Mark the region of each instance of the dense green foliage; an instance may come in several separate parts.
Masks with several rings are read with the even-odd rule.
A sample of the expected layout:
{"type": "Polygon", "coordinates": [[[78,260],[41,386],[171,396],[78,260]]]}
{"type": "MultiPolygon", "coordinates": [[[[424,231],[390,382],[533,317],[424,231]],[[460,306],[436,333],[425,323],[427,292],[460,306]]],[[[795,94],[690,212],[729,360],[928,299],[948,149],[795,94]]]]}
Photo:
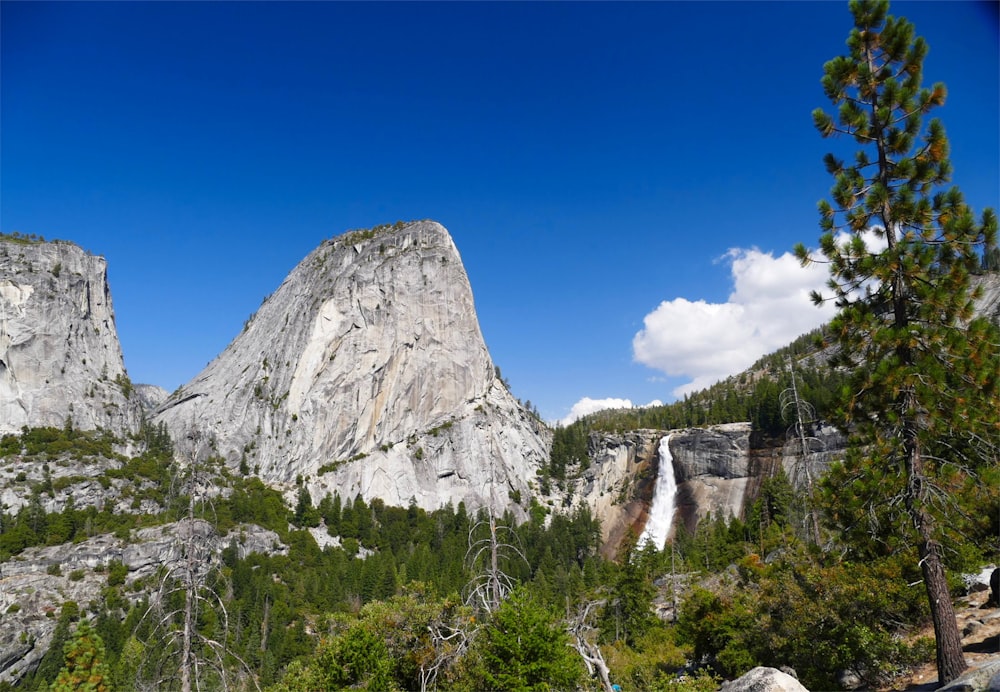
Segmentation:
{"type": "Polygon", "coordinates": [[[41,479],[33,481],[24,478],[30,493],[28,502],[13,516],[5,515],[5,508],[0,507],[0,560],[6,559],[29,547],[79,541],[103,533],[127,536],[131,529],[169,521],[168,514],[117,513],[110,507],[76,507],[71,494],[61,512],[45,512],[42,497],[54,498],[56,494],[76,483],[95,480],[107,489],[116,480],[122,481],[122,496],[130,499],[131,506],[138,510],[145,499],[166,510],[168,503],[167,494],[171,484],[172,445],[164,428],[145,428],[138,441],[145,447],[143,454],[128,458],[114,450],[123,442],[104,431],[79,431],[68,424],[63,428],[25,428],[20,435],[6,435],[0,438],[0,462],[16,461],[23,467],[41,465],[41,479]],[[83,476],[53,476],[52,469],[70,462],[107,470],[83,476]]]}
{"type": "Polygon", "coordinates": [[[538,692],[554,689],[575,689],[583,676],[582,661],[569,646],[569,636],[559,624],[557,612],[543,606],[527,589],[522,588],[514,591],[489,620],[476,644],[474,655],[477,660],[471,667],[470,680],[473,689],[503,690],[513,692],[538,692]]]}

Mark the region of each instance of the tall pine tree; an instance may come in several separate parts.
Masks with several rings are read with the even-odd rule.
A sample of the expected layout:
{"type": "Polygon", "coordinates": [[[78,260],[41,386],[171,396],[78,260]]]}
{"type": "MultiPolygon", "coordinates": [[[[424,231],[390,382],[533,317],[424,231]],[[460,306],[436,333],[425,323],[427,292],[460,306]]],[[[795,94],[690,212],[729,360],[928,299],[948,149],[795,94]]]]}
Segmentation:
{"type": "MultiPolygon", "coordinates": [[[[825,63],[822,85],[837,112],[813,111],[814,124],[823,136],[846,135],[861,146],[849,164],[828,153],[825,167],[835,179],[830,201],[821,201],[821,250],[831,268],[830,289],[839,311],[830,328],[840,347],[840,362],[855,370],[844,398],[845,423],[853,433],[851,449],[842,471],[844,500],[863,510],[852,514],[877,519],[882,525],[868,527],[873,539],[892,531],[916,547],[935,630],[939,683],[955,679],[966,668],[945,574],[944,537],[964,484],[997,467],[998,349],[996,329],[985,320],[973,319],[972,273],[976,271],[981,252],[995,248],[996,216],[988,209],[978,223],[957,188],[943,188],[950,181],[949,145],[942,124],[934,118],[924,128],[923,117],[946,99],[945,85],[921,88],[923,62],[929,48],[907,20],[889,15],[887,0],[851,0],[854,25],[847,42],[849,53],[825,63]]],[[[811,261],[803,245],[795,249],[803,262],[811,261]]]]}

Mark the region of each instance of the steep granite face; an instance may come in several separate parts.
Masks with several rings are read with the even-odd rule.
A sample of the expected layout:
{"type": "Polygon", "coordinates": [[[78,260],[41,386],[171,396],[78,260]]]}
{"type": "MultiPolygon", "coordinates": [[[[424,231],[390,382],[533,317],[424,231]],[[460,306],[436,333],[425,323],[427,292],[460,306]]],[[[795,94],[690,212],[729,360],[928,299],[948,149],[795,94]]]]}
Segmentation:
{"type": "Polygon", "coordinates": [[[0,236],[0,434],[19,431],[22,426],[63,426],[69,418],[79,429],[105,428],[119,435],[137,431],[141,420],[141,405],[128,397],[133,391],[125,372],[106,275],[106,261],[66,242],[31,242],[0,236]]]}
{"type": "Polygon", "coordinates": [[[206,369],[161,405],[155,419],[167,423],[182,456],[217,454],[277,485],[303,479],[317,501],[327,491],[404,505],[413,500],[429,510],[449,502],[506,507],[519,497],[526,504],[537,467],[547,458],[547,433],[512,397],[497,378],[478,325],[469,283],[454,243],[442,225],[427,221],[348,234],[324,243],[299,264],[246,324],[244,331],[206,369]]]}
{"type": "Polygon", "coordinates": [[[673,455],[678,484],[677,505],[679,517],[691,531],[710,511],[713,517],[739,517],[743,512],[751,479],[754,475],[750,462],[750,423],[733,423],[711,426],[705,429],[687,429],[672,434],[670,447],[673,455]]]}
{"type": "Polygon", "coordinates": [[[690,531],[710,512],[713,516],[740,516],[746,501],[750,481],[754,474],[750,462],[749,445],[750,423],[737,423],[671,431],[637,430],[622,434],[592,434],[588,448],[590,465],[572,490],[573,506],[586,505],[602,525],[602,554],[614,558],[630,531],[638,537],[646,526],[655,480],[660,473],[674,473],[677,482],[676,511],[675,521],[683,521],[690,531]],[[658,448],[661,438],[670,434],[671,469],[662,468],[658,448]]]}

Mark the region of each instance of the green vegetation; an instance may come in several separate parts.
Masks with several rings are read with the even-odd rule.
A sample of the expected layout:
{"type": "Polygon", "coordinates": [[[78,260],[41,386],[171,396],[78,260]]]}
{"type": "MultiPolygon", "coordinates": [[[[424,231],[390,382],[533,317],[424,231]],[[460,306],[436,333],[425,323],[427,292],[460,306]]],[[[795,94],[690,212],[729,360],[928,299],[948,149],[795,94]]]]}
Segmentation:
{"type": "Polygon", "coordinates": [[[129,377],[123,373],[119,373],[115,378],[114,382],[118,385],[126,399],[131,398],[131,396],[134,391],[134,386],[129,377]]]}
{"type": "MultiPolygon", "coordinates": [[[[52,545],[80,541],[104,533],[127,535],[131,529],[170,521],[168,493],[171,484],[172,444],[164,426],[144,428],[139,440],[146,448],[142,454],[128,459],[114,449],[122,442],[106,431],[78,431],[68,422],[64,428],[23,428],[21,435],[6,435],[0,439],[0,463],[15,456],[22,464],[33,462],[42,468],[42,480],[30,482],[28,502],[11,517],[0,507],[0,560],[6,560],[31,546],[52,545]],[[111,505],[76,507],[71,493],[61,512],[45,512],[42,501],[43,494],[53,497],[80,482],[86,482],[94,479],[107,489],[118,483],[123,497],[132,497],[136,507],[144,500],[151,501],[162,510],[156,515],[116,513],[111,505]],[[75,475],[52,478],[50,467],[72,462],[107,469],[90,477],[75,475]]],[[[17,474],[15,482],[29,483],[27,475],[17,474]]]]}
{"type": "MultiPolygon", "coordinates": [[[[354,229],[335,239],[342,242],[347,245],[350,245],[374,238],[377,235],[390,231],[400,230],[413,223],[413,221],[405,222],[399,220],[392,224],[382,224],[366,229],[354,229]]],[[[384,245],[379,251],[384,253],[384,245]]]]}
{"type": "Polygon", "coordinates": [[[569,636],[560,624],[557,612],[543,605],[525,588],[519,588],[512,593],[489,620],[476,641],[467,675],[474,689],[541,691],[553,689],[574,689],[583,681],[584,673],[582,661],[569,645],[569,636]]]}
{"type": "Polygon", "coordinates": [[[110,671],[105,659],[105,649],[103,641],[87,621],[83,621],[78,626],[71,640],[64,646],[65,663],[51,687],[52,692],[106,692],[110,690],[110,671]]]}
{"type": "MultiPolygon", "coordinates": [[[[9,233],[0,233],[0,240],[21,244],[42,244],[47,242],[44,236],[33,234],[24,234],[17,231],[9,233]]],[[[54,243],[65,243],[69,241],[53,240],[54,243]]]]}

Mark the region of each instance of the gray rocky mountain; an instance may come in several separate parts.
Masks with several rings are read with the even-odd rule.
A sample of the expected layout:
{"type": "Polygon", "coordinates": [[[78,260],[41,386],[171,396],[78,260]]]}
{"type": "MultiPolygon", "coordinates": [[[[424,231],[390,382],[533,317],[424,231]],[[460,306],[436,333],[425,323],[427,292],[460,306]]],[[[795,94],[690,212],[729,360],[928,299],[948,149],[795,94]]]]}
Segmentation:
{"type": "Polygon", "coordinates": [[[440,224],[424,221],[351,233],[325,242],[305,258],[263,304],[225,351],[160,406],[154,420],[168,425],[180,455],[192,458],[216,455],[291,493],[300,478],[316,500],[335,490],[345,497],[381,498],[388,504],[405,505],[412,501],[427,509],[464,501],[471,509],[485,505],[523,515],[538,467],[548,459],[549,432],[513,398],[497,375],[480,332],[468,279],[453,240],[440,224]]]}
{"type": "Polygon", "coordinates": [[[147,411],[153,411],[165,401],[169,397],[169,392],[165,389],[156,385],[140,384],[134,386],[135,393],[143,409],[147,411]]]}
{"type": "Polygon", "coordinates": [[[69,419],[80,430],[102,427],[121,435],[138,431],[141,420],[141,405],[130,397],[133,388],[127,377],[118,338],[104,258],[90,254],[68,242],[40,242],[0,235],[0,434],[21,430],[21,426],[63,426],[69,419]]]}

